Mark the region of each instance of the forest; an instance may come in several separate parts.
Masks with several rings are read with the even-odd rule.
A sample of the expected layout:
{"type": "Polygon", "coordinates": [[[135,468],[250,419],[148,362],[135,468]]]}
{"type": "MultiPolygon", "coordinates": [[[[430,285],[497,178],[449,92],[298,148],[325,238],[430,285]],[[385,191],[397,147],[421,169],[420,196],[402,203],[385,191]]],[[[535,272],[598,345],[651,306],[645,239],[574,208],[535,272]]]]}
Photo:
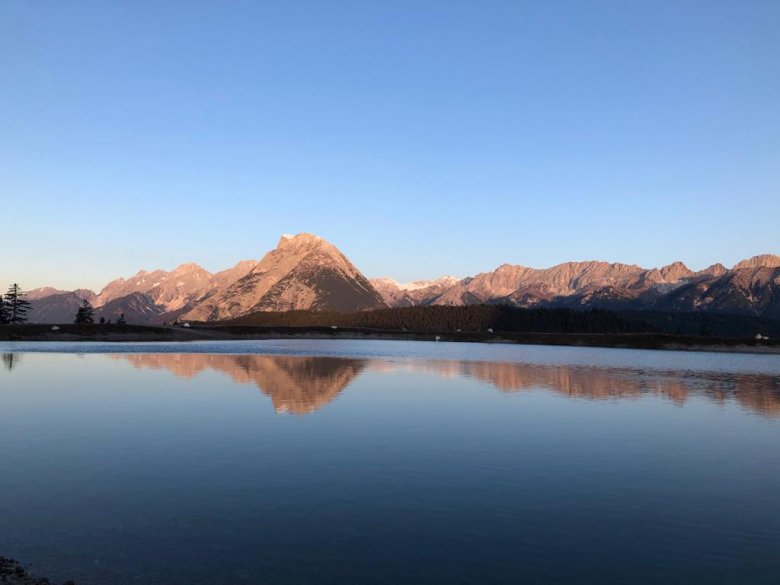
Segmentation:
{"type": "Polygon", "coordinates": [[[386,309],[348,313],[308,311],[274,312],[258,312],[232,320],[219,322],[218,325],[235,325],[269,327],[323,327],[360,328],[399,331],[438,331],[489,332],[592,333],[618,334],[623,333],[661,333],[690,336],[751,337],[757,333],[780,336],[780,322],[748,315],[705,313],[670,313],[643,311],[617,312],[601,309],[578,310],[565,308],[519,308],[503,305],[468,305],[464,306],[422,306],[386,309]]]}

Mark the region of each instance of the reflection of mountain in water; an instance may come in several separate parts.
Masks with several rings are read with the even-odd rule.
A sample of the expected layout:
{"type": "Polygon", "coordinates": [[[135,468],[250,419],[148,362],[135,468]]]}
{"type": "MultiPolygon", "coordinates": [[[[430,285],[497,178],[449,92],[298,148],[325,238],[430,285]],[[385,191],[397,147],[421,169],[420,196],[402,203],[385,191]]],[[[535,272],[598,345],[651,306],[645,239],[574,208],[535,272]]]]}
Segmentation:
{"type": "Polygon", "coordinates": [[[625,399],[651,395],[666,398],[682,405],[692,396],[703,396],[718,402],[733,400],[751,411],[772,416],[780,416],[780,377],[766,374],[739,374],[715,372],[685,372],[664,370],[484,362],[415,360],[395,361],[318,357],[250,355],[191,354],[124,354],[120,356],[139,368],[164,368],[181,377],[191,377],[207,369],[224,372],[237,382],[256,384],[260,390],[271,398],[277,411],[304,414],[314,411],[330,402],[368,366],[375,372],[390,373],[404,370],[432,374],[449,378],[466,377],[486,382],[505,392],[513,392],[538,389],[549,390],[574,398],[595,399],[625,399]]]}
{"type": "Polygon", "coordinates": [[[693,395],[704,396],[720,403],[732,399],[751,411],[772,416],[780,416],[780,377],[766,374],[754,374],[711,372],[686,372],[665,370],[553,365],[483,362],[434,361],[430,362],[408,362],[403,367],[418,371],[428,371],[447,377],[463,376],[487,382],[505,392],[539,389],[550,390],[570,397],[596,400],[636,398],[647,395],[664,397],[682,405],[693,395]]]}
{"type": "Polygon", "coordinates": [[[190,378],[203,371],[211,369],[225,373],[238,383],[254,383],[262,392],[270,397],[276,411],[303,414],[315,411],[330,402],[362,372],[366,365],[365,360],[324,357],[311,357],[205,354],[123,354],[118,356],[129,361],[137,368],[167,369],[180,377],[190,378]]]}

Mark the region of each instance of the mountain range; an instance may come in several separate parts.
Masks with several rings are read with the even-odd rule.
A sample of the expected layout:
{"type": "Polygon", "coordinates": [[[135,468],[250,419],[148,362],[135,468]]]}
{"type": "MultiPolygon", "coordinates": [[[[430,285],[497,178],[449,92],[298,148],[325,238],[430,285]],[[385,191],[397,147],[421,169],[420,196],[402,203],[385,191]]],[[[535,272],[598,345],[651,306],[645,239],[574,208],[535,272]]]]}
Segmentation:
{"type": "Polygon", "coordinates": [[[315,235],[304,234],[282,236],[276,248],[257,261],[247,259],[224,271],[211,273],[196,264],[184,264],[171,271],[142,271],[127,279],[115,279],[98,292],[85,289],[63,291],[48,287],[33,290],[27,295],[32,304],[31,321],[41,323],[70,322],[84,298],[96,308],[97,316],[115,320],[123,312],[128,323],[150,324],[178,321],[222,321],[261,311],[324,310],[347,312],[389,307],[432,305],[505,304],[520,307],[606,308],[616,310],[641,310],[736,313],[780,318],[780,256],[767,254],[744,260],[729,269],[719,263],[700,271],[692,271],[680,261],[658,268],[598,261],[568,262],[544,270],[506,263],[491,271],[460,279],[448,275],[434,280],[399,283],[390,278],[367,279],[334,245],[315,235]]]}

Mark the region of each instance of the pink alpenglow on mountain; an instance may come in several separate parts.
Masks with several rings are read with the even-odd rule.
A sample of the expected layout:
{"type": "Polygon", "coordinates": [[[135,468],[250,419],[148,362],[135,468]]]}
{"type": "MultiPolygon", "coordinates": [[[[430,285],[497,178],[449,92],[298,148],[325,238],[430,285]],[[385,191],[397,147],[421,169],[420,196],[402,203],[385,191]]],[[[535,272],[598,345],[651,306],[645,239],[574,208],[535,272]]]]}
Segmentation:
{"type": "Polygon", "coordinates": [[[389,277],[370,279],[371,283],[388,305],[393,307],[414,306],[428,303],[461,280],[452,276],[444,276],[434,280],[422,280],[405,283],[400,283],[389,277]]]}
{"type": "Polygon", "coordinates": [[[390,278],[367,279],[335,246],[314,234],[283,235],[277,246],[258,262],[249,259],[214,275],[195,264],[184,264],[169,272],[162,270],[142,271],[127,279],[120,278],[110,283],[97,294],[89,290],[63,291],[48,287],[31,291],[28,298],[34,303],[30,321],[42,323],[69,323],[84,298],[96,307],[98,316],[113,319],[123,312],[129,323],[160,323],[177,319],[192,321],[228,320],[260,311],[325,310],[348,312],[379,308],[430,305],[504,304],[520,307],[551,307],[625,309],[635,310],[728,312],[780,318],[780,256],[767,254],[740,261],[731,270],[718,263],[695,273],[680,261],[658,268],[598,261],[569,262],[542,269],[504,263],[495,270],[460,279],[448,275],[437,279],[400,283],[390,278]]]}
{"type": "Polygon", "coordinates": [[[386,306],[380,295],[356,267],[334,246],[318,236],[304,233],[293,236],[282,236],[276,248],[270,252],[248,273],[219,294],[214,295],[183,316],[187,319],[197,321],[225,320],[258,311],[322,310],[355,311],[378,308],[386,306]]]}

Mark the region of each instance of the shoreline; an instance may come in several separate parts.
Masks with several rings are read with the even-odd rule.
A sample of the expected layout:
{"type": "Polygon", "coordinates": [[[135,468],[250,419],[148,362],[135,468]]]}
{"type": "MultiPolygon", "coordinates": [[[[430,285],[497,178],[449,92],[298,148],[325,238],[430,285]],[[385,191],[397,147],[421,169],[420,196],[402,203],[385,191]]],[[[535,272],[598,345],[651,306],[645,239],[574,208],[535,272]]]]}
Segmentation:
{"type": "Polygon", "coordinates": [[[780,354],[780,340],[758,341],[751,339],[683,336],[651,333],[632,333],[610,334],[514,332],[401,331],[350,328],[302,327],[206,326],[178,327],[174,326],[98,325],[58,325],[59,330],[52,331],[52,325],[25,324],[0,326],[0,341],[25,342],[107,342],[124,343],[153,341],[163,342],[293,339],[314,339],[432,341],[472,343],[493,343],[660,350],[766,354],[780,354]]]}

